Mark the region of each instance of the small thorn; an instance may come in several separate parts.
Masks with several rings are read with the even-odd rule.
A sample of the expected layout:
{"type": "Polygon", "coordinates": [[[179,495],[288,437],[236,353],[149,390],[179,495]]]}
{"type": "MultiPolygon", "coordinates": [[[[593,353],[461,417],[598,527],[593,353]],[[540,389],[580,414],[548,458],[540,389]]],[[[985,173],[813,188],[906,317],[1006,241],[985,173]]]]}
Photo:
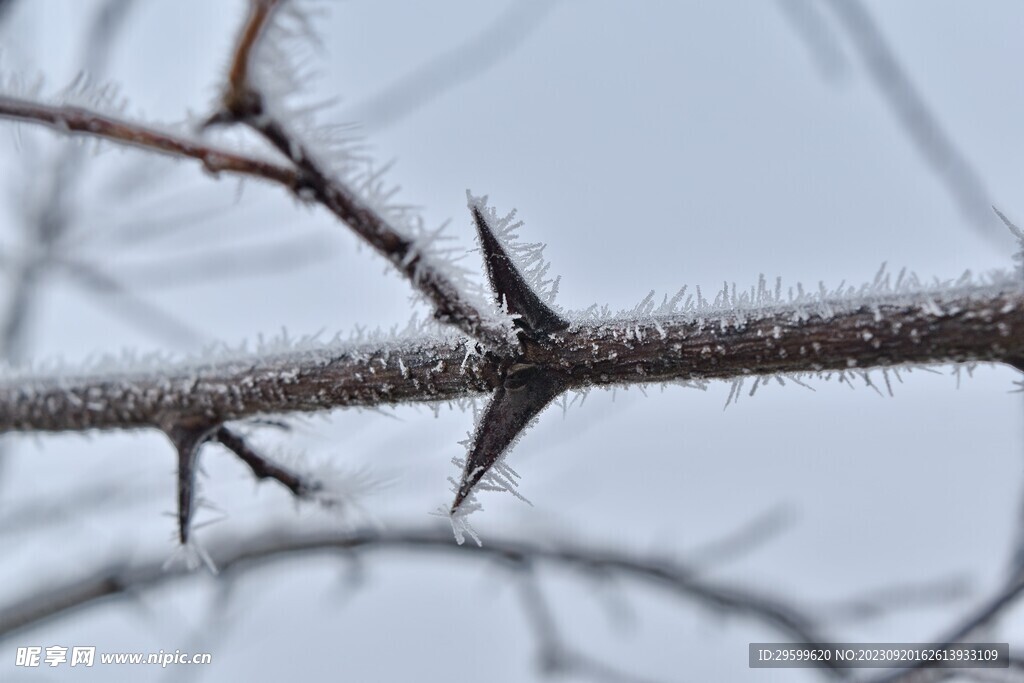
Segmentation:
{"type": "Polygon", "coordinates": [[[178,452],[178,511],[179,541],[183,545],[188,543],[195,503],[195,478],[199,448],[214,435],[220,424],[207,424],[199,425],[183,423],[174,423],[163,430],[178,452]]]}

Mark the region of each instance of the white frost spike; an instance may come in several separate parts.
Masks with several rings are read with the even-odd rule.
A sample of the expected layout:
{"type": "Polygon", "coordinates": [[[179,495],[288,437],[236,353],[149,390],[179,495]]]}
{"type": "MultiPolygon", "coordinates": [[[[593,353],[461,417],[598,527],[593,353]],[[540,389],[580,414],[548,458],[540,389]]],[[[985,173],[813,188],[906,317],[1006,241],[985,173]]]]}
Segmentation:
{"type": "Polygon", "coordinates": [[[194,571],[204,565],[212,575],[217,575],[219,572],[212,558],[203,546],[191,537],[186,544],[177,544],[173,552],[164,563],[162,569],[166,571],[180,565],[185,567],[189,571],[194,571]]]}
{"type": "Polygon", "coordinates": [[[724,406],[723,405],[723,411],[732,403],[737,402],[745,379],[741,376],[731,381],[730,391],[724,406]]]}
{"type": "Polygon", "coordinates": [[[441,504],[431,515],[448,518],[456,541],[459,545],[463,545],[468,534],[478,546],[483,546],[482,541],[479,535],[470,523],[468,518],[474,512],[482,510],[482,506],[476,501],[475,496],[466,499],[460,507],[453,511],[441,504]]]}

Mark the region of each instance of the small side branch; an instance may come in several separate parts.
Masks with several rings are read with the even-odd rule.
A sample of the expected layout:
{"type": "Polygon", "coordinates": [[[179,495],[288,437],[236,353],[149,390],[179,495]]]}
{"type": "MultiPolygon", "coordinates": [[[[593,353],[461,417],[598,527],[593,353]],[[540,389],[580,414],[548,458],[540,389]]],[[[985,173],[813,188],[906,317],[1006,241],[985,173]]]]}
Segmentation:
{"type": "Polygon", "coordinates": [[[179,158],[190,158],[200,161],[207,171],[214,174],[229,173],[253,177],[291,187],[298,183],[298,174],[292,169],[253,157],[222,149],[176,134],[81,107],[46,104],[7,96],[0,96],[0,118],[48,126],[58,132],[102,139],[111,142],[179,158]]]}
{"type": "Polygon", "coordinates": [[[273,480],[278,482],[290,491],[296,498],[303,499],[309,498],[323,488],[322,483],[314,480],[310,480],[297,473],[270,461],[251,447],[241,435],[226,427],[222,426],[215,431],[214,439],[232,452],[249,467],[256,478],[262,480],[273,480]]]}

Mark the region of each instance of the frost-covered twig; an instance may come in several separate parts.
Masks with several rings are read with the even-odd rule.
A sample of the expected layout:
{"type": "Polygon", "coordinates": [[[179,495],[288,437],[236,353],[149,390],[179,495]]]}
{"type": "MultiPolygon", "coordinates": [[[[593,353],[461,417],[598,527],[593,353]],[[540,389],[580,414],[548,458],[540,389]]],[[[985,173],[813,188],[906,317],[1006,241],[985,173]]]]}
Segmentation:
{"type": "Polygon", "coordinates": [[[216,432],[213,438],[233,453],[248,466],[256,478],[276,481],[288,489],[296,498],[303,499],[311,497],[323,488],[322,482],[306,477],[279,464],[271,461],[259,453],[250,445],[242,435],[227,427],[221,426],[216,432]]]}
{"type": "Polygon", "coordinates": [[[267,120],[260,130],[278,149],[290,155],[298,170],[255,157],[227,150],[184,136],[83,107],[45,103],[16,97],[0,96],[0,118],[46,125],[60,132],[87,136],[172,156],[197,159],[210,174],[230,173],[257,178],[282,185],[304,200],[314,200],[321,203],[394,264],[434,306],[438,319],[451,324],[494,348],[508,350],[512,342],[508,328],[501,320],[483,314],[454,282],[424,254],[418,252],[417,242],[394,229],[379,213],[346,187],[331,179],[277,121],[267,120]]]}
{"type": "Polygon", "coordinates": [[[292,187],[298,183],[299,175],[290,168],[251,156],[223,149],[193,138],[81,106],[47,103],[5,95],[0,97],[0,118],[47,126],[58,132],[102,139],[107,141],[173,157],[197,159],[209,173],[229,173],[252,177],[292,187]]]}
{"type": "MultiPolygon", "coordinates": [[[[58,247],[71,221],[68,210],[71,187],[82,174],[83,154],[78,146],[67,146],[54,159],[49,174],[36,174],[26,183],[27,189],[45,188],[37,201],[27,207],[28,219],[22,227],[27,257],[14,259],[0,264],[0,269],[11,269],[11,294],[6,307],[0,315],[0,359],[13,363],[22,360],[24,349],[27,345],[30,316],[42,284],[57,259],[58,247]]],[[[107,0],[97,12],[84,43],[83,70],[95,77],[105,71],[112,46],[134,0],[107,0]]],[[[0,467],[6,461],[5,444],[0,441],[0,467]]],[[[11,3],[0,2],[0,21],[11,3]]],[[[136,306],[136,311],[149,312],[151,308],[136,306]]]]}
{"type": "Polygon", "coordinates": [[[265,35],[276,14],[287,3],[283,0],[250,0],[250,9],[236,44],[220,109],[208,118],[206,126],[238,123],[253,129],[295,166],[300,180],[292,189],[300,199],[315,201],[332,212],[403,274],[433,307],[435,316],[439,321],[453,325],[492,349],[506,354],[515,348],[515,339],[504,320],[481,309],[479,303],[470,300],[464,287],[452,279],[446,267],[430,256],[416,237],[392,223],[381,209],[330,171],[274,110],[275,103],[269,101],[253,77],[252,73],[261,38],[265,35]]]}
{"type": "Polygon", "coordinates": [[[269,479],[277,481],[290,490],[297,499],[310,499],[323,489],[323,485],[312,478],[308,478],[270,461],[251,447],[242,435],[214,420],[197,418],[185,419],[176,418],[167,420],[160,427],[178,451],[178,504],[179,538],[183,545],[189,542],[193,513],[196,503],[196,476],[199,465],[199,451],[204,444],[211,441],[219,442],[246,464],[257,479],[269,479]]]}

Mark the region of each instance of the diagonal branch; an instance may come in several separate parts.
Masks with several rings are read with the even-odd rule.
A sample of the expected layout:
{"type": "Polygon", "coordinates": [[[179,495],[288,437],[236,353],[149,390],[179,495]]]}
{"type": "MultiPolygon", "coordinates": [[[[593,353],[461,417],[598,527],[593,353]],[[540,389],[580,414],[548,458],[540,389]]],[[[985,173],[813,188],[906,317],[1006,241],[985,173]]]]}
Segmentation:
{"type": "Polygon", "coordinates": [[[236,44],[220,109],[207,119],[205,126],[242,124],[256,132],[293,164],[299,175],[299,183],[292,188],[298,198],[317,202],[333,213],[404,275],[434,308],[434,315],[439,321],[450,324],[494,350],[505,353],[514,351],[515,343],[502,321],[481,311],[439,265],[422,252],[416,240],[391,223],[381,212],[351,188],[327,171],[304,144],[268,108],[263,95],[251,78],[252,63],[258,50],[259,40],[265,33],[275,11],[282,6],[281,0],[251,0],[249,13],[236,44]]]}
{"type": "Polygon", "coordinates": [[[220,426],[215,432],[213,438],[233,453],[249,467],[256,478],[276,481],[288,489],[297,498],[302,499],[309,498],[323,489],[323,484],[318,481],[309,479],[267,459],[251,447],[246,441],[243,436],[224,426],[220,426]]]}
{"type": "Polygon", "coordinates": [[[515,53],[528,38],[541,27],[558,4],[558,0],[512,0],[487,26],[458,45],[415,67],[365,100],[343,110],[343,120],[360,121],[364,130],[375,132],[388,127],[402,120],[419,108],[440,97],[445,93],[475,79],[515,53]]]}
{"type": "Polygon", "coordinates": [[[143,330],[160,335],[181,345],[196,345],[203,339],[203,335],[187,324],[136,294],[133,290],[96,266],[70,258],[54,257],[52,265],[77,282],[85,289],[97,295],[96,300],[107,305],[113,304],[116,313],[139,326],[143,330]]]}
{"type": "MultiPolygon", "coordinates": [[[[1024,577],[1017,575],[1012,577],[985,601],[955,624],[949,632],[936,641],[941,647],[950,646],[967,641],[979,631],[1005,613],[1024,595],[1024,577]]],[[[921,670],[928,668],[926,662],[914,662],[908,666],[881,674],[875,678],[869,679],[870,683],[892,683],[913,681],[921,670]]]]}
{"type": "Polygon", "coordinates": [[[315,200],[333,213],[393,264],[425,297],[434,307],[437,319],[455,326],[467,334],[498,350],[508,350],[512,344],[508,331],[501,321],[482,314],[436,264],[419,251],[415,240],[405,236],[352,190],[331,178],[312,159],[304,147],[292,138],[281,124],[268,118],[260,124],[259,132],[296,165],[295,169],[217,147],[179,135],[81,107],[46,104],[14,97],[0,96],[0,118],[45,125],[59,132],[81,135],[176,157],[197,159],[212,174],[229,173],[258,178],[284,186],[302,201],[315,200]]]}

